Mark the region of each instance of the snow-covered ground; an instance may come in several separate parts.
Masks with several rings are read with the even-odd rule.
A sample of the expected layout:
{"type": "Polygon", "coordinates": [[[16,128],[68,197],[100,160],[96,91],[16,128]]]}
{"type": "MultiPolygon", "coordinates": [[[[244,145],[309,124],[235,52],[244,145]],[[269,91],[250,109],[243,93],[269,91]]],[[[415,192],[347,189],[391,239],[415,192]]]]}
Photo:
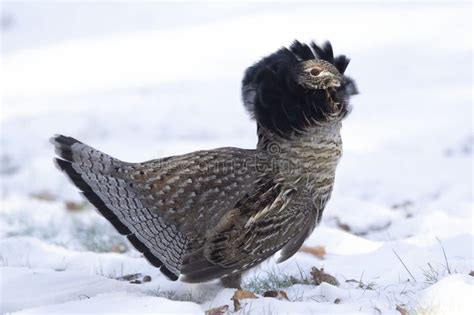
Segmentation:
{"type": "Polygon", "coordinates": [[[473,212],[472,13],[471,3],[382,3],[237,4],[106,3],[2,2],[2,78],[0,179],[2,187],[0,219],[0,313],[199,313],[228,304],[228,313],[234,313],[233,290],[221,288],[218,283],[195,285],[169,281],[148,263],[85,202],[52,163],[53,152],[47,138],[56,133],[68,134],[123,160],[137,161],[219,146],[255,147],[255,128],[241,105],[239,91],[243,70],[256,60],[297,38],[301,40],[331,40],[336,51],[352,57],[347,73],[356,79],[361,93],[353,99],[354,109],[343,127],[344,155],[338,169],[336,187],[321,224],[305,244],[307,250],[326,251],[319,257],[302,251],[280,266],[272,260],[245,276],[245,289],[256,292],[258,298],[241,300],[240,314],[308,313],[427,314],[471,314],[474,310],[474,259],[473,212]],[[314,266],[337,278],[339,286],[324,282],[317,286],[309,273],[314,266]],[[289,300],[261,296],[265,290],[284,290],[289,300]]]}

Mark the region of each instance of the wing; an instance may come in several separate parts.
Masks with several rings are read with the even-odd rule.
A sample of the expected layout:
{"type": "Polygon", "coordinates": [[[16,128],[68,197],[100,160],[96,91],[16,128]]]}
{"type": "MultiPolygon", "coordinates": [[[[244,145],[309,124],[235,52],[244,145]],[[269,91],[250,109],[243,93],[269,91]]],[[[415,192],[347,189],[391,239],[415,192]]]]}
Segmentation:
{"type": "Polygon", "coordinates": [[[284,261],[290,258],[300,249],[304,242],[310,235],[316,226],[322,218],[323,211],[330,197],[332,189],[332,184],[328,190],[320,190],[320,193],[318,195],[310,194],[306,198],[311,199],[312,207],[313,211],[310,211],[309,218],[303,226],[303,228],[283,247],[279,258],[277,262],[279,263],[284,261]]]}
{"type": "Polygon", "coordinates": [[[254,191],[240,200],[233,209],[227,212],[218,223],[207,235],[201,259],[185,261],[182,271],[185,276],[184,281],[193,282],[200,282],[235,273],[239,273],[256,265],[292,242],[295,237],[304,240],[308,231],[314,227],[314,212],[308,202],[310,200],[309,193],[305,188],[298,189],[296,185],[280,184],[268,178],[262,178],[257,181],[254,191]],[[298,237],[304,233],[305,237],[298,237]]]}
{"type": "Polygon", "coordinates": [[[195,238],[203,237],[208,228],[217,222],[222,215],[233,207],[246,193],[252,189],[255,178],[255,164],[254,151],[235,148],[222,148],[214,150],[199,151],[184,155],[149,161],[133,165],[133,169],[127,171],[125,176],[127,180],[134,183],[134,188],[138,193],[143,204],[155,213],[165,216],[170,221],[176,224],[187,236],[195,238]]]}
{"type": "Polygon", "coordinates": [[[70,137],[56,136],[50,141],[55,145],[56,151],[60,158],[56,159],[56,163],[82,192],[82,193],[119,232],[127,237],[135,248],[142,252],[147,260],[162,271],[169,279],[176,280],[179,276],[184,256],[190,245],[203,238],[207,224],[211,224],[236,203],[253,183],[251,151],[234,148],[225,148],[207,151],[201,151],[188,154],[140,163],[126,163],[113,158],[70,137]]]}

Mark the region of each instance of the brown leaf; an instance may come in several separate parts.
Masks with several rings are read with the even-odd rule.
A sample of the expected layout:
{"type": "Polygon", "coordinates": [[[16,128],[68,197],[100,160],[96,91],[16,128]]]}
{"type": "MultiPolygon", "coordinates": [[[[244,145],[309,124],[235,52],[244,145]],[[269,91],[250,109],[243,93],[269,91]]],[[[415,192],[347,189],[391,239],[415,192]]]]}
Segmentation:
{"type": "Polygon", "coordinates": [[[112,252],[119,253],[123,253],[128,250],[127,249],[123,244],[113,244],[111,247],[110,251],[112,252]]]}
{"type": "Polygon", "coordinates": [[[230,299],[234,300],[249,299],[254,299],[258,298],[254,293],[249,291],[243,290],[236,290],[232,298],[230,299]]]}
{"type": "Polygon", "coordinates": [[[46,191],[44,191],[42,192],[30,194],[31,198],[44,201],[54,201],[58,199],[53,195],[50,193],[46,191]]]}
{"type": "Polygon", "coordinates": [[[229,306],[228,305],[224,305],[222,306],[210,309],[205,311],[205,315],[221,315],[228,311],[229,306]]]}
{"type": "Polygon", "coordinates": [[[276,291],[267,291],[263,293],[263,297],[269,297],[276,298],[278,296],[278,292],[276,291]]]}
{"type": "Polygon", "coordinates": [[[66,201],[65,204],[67,210],[75,212],[78,211],[82,210],[86,208],[87,204],[86,202],[82,202],[66,201]]]}
{"type": "Polygon", "coordinates": [[[233,300],[234,304],[234,310],[235,312],[241,309],[241,307],[240,300],[245,299],[254,299],[258,298],[253,292],[242,290],[236,290],[231,300],[233,300]]]}
{"type": "Polygon", "coordinates": [[[234,308],[234,312],[236,312],[240,310],[241,309],[241,305],[239,300],[235,299],[234,301],[233,299],[234,308]]]}
{"type": "Polygon", "coordinates": [[[351,229],[349,225],[345,223],[341,222],[341,221],[339,217],[335,217],[335,222],[338,227],[343,230],[347,232],[351,232],[351,229]]]}
{"type": "Polygon", "coordinates": [[[276,298],[280,300],[284,299],[289,300],[289,299],[286,292],[281,290],[279,291],[267,291],[263,293],[263,296],[266,297],[276,298]]]}
{"type": "Polygon", "coordinates": [[[474,277],[474,271],[471,271],[469,274],[469,275],[474,277]]]}
{"type": "Polygon", "coordinates": [[[334,304],[340,304],[341,303],[341,299],[340,298],[336,298],[334,301],[334,304]]]}
{"type": "Polygon", "coordinates": [[[399,313],[400,312],[401,315],[408,315],[408,313],[406,309],[402,306],[400,305],[396,305],[396,309],[399,313]]]}
{"type": "Polygon", "coordinates": [[[350,226],[348,224],[344,223],[338,223],[338,227],[343,230],[347,232],[350,232],[351,230],[350,226]]]}
{"type": "Polygon", "coordinates": [[[325,247],[323,246],[313,246],[315,247],[302,246],[299,251],[310,254],[317,257],[323,260],[326,254],[325,247]]]}
{"type": "Polygon", "coordinates": [[[284,299],[289,300],[287,293],[284,291],[280,290],[279,293],[280,296],[284,299]]]}
{"type": "Polygon", "coordinates": [[[323,268],[319,269],[313,266],[310,272],[310,273],[312,277],[315,284],[319,285],[324,282],[328,283],[335,286],[339,286],[339,283],[337,279],[333,276],[329,274],[325,273],[323,268]]]}

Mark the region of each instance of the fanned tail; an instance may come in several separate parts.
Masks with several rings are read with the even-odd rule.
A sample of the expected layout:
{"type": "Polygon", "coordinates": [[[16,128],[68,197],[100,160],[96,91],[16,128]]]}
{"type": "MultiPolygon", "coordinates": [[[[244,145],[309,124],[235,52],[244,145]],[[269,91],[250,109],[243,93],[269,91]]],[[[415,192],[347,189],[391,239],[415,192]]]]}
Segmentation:
{"type": "Polygon", "coordinates": [[[103,216],[110,221],[120,234],[126,235],[134,247],[141,252],[150,263],[159,268],[170,280],[175,280],[179,277],[182,258],[187,242],[186,238],[180,233],[176,227],[168,222],[157,213],[151,211],[144,206],[140,200],[139,195],[133,188],[133,184],[123,175],[129,168],[133,169],[133,164],[123,162],[97,150],[71,137],[57,135],[51,138],[51,142],[55,147],[55,151],[60,158],[55,158],[55,163],[72,181],[75,186],[79,188],[87,200],[92,203],[103,216]]]}

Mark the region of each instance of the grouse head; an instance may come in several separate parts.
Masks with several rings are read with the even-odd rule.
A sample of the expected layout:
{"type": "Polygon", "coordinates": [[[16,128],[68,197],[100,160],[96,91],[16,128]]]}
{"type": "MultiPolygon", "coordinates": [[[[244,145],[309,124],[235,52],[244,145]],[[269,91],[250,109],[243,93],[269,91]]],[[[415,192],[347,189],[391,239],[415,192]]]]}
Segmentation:
{"type": "Polygon", "coordinates": [[[350,112],[349,98],[357,93],[357,89],[353,80],[344,74],[350,60],[344,55],[334,57],[331,44],[327,42],[319,47],[314,41],[307,45],[295,40],[289,48],[282,48],[253,65],[246,70],[242,84],[242,94],[244,105],[256,121],[259,127],[264,127],[270,131],[284,137],[290,137],[295,134],[302,133],[310,127],[337,123],[345,117],[350,112]]]}

